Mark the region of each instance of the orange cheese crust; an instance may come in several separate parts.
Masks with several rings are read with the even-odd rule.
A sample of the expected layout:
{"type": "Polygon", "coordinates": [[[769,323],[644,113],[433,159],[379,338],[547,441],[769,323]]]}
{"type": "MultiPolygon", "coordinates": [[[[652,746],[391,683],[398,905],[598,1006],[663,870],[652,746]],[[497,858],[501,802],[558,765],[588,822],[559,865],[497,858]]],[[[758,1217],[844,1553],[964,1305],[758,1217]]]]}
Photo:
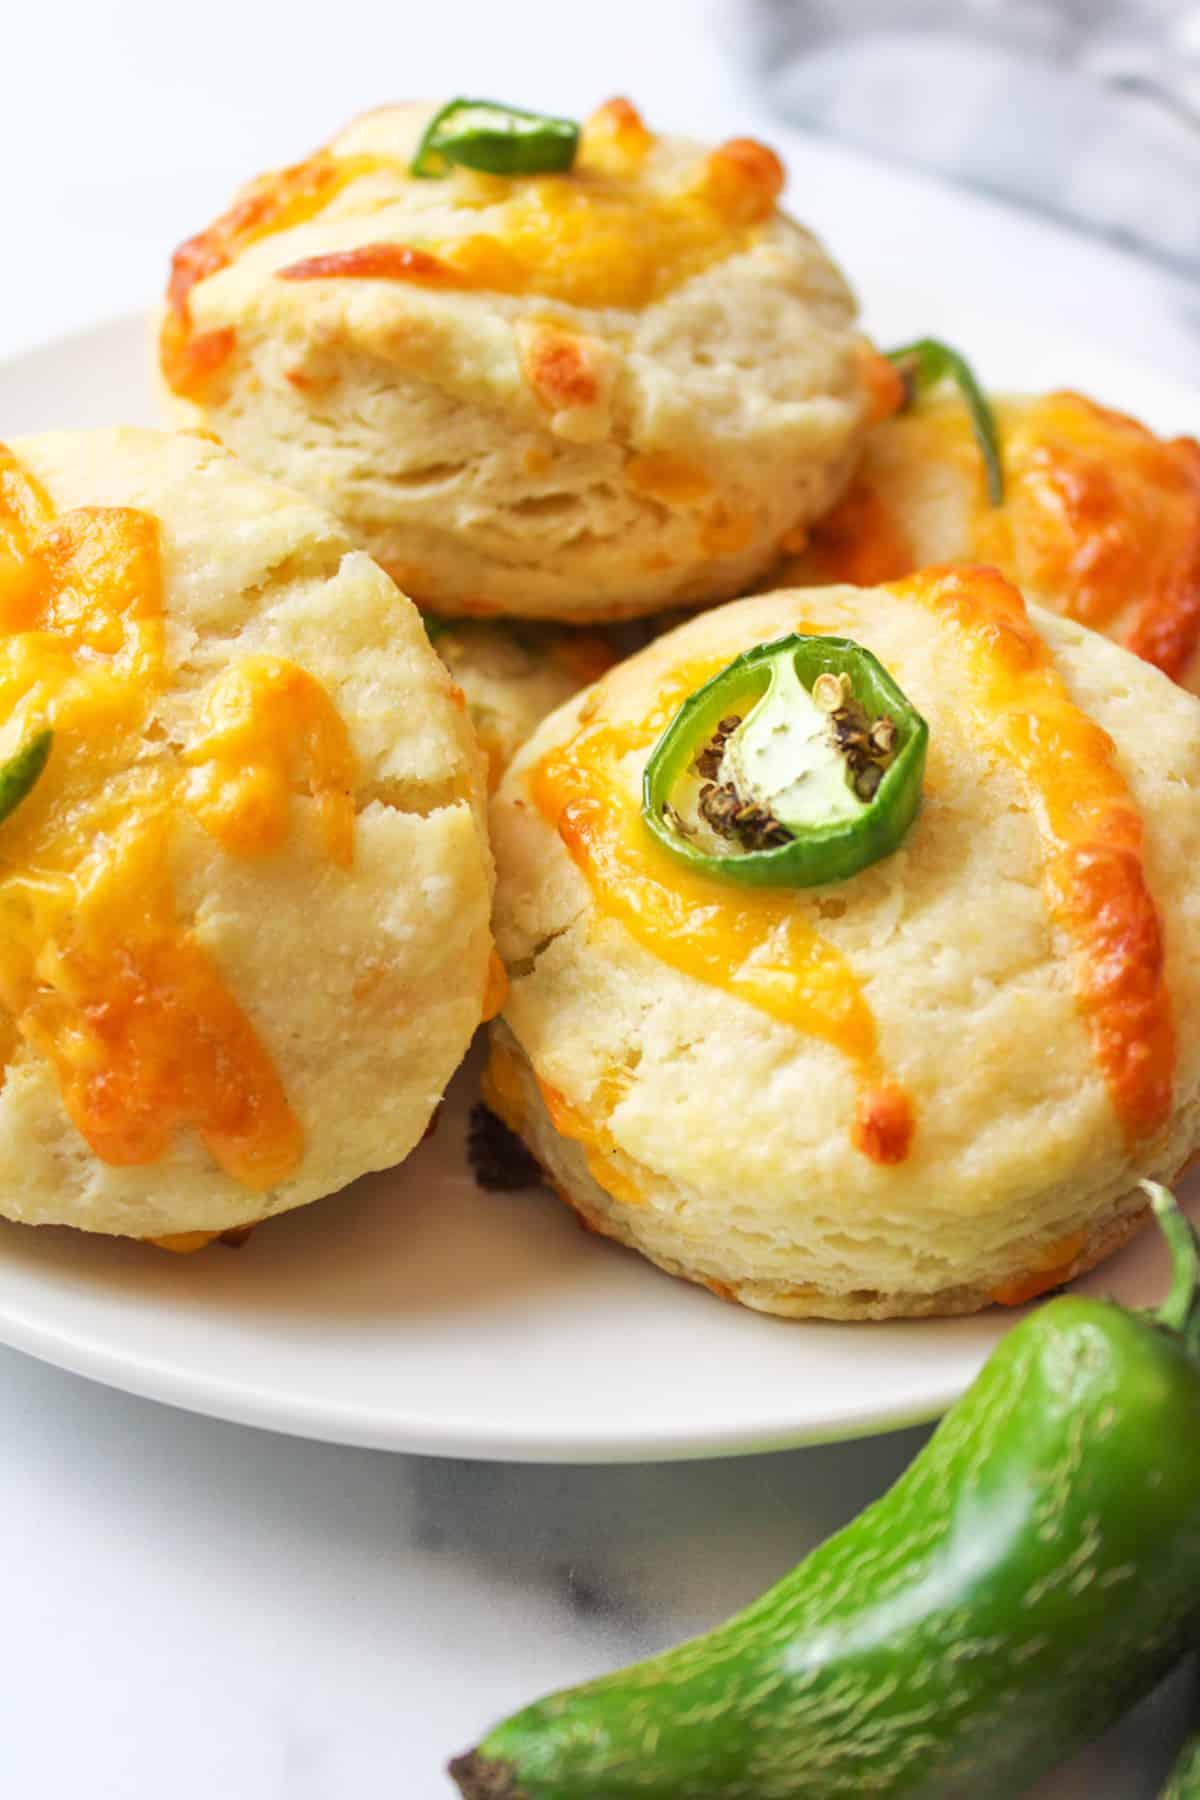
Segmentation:
{"type": "Polygon", "coordinates": [[[632,454],[625,459],[624,482],[634,492],[659,501],[670,507],[691,507],[705,505],[714,493],[714,482],[705,470],[693,461],[677,452],[657,451],[632,454]]]}
{"type": "MultiPolygon", "coordinates": [[[[1196,680],[1192,666],[1200,649],[1200,443],[1189,437],[1162,440],[1135,420],[1065,390],[1026,402],[997,403],[1005,470],[1005,504],[995,509],[988,503],[983,470],[964,410],[957,404],[935,403],[912,421],[927,428],[914,444],[913,455],[957,468],[973,488],[962,542],[943,541],[937,546],[936,561],[976,560],[993,564],[1038,602],[1107,634],[1175,679],[1196,680]]],[[[888,472],[874,467],[869,446],[866,461],[837,506],[810,533],[804,549],[803,580],[871,585],[911,575],[921,560],[905,525],[903,499],[894,492],[888,472]]]]}
{"type": "Polygon", "coordinates": [[[303,669],[284,659],[257,654],[233,665],[215,682],[205,704],[206,730],[186,746],[182,757],[191,770],[187,787],[187,804],[201,823],[232,855],[265,855],[282,845],[287,836],[291,798],[298,781],[316,802],[326,851],[333,863],[348,869],[353,859],[356,765],[345,724],[322,685],[303,669]]]}
{"type": "Polygon", "coordinates": [[[568,742],[553,749],[527,773],[529,794],[587,880],[596,903],[660,961],[700,981],[716,986],[797,1030],[827,1042],[847,1058],[856,1076],[858,1094],[852,1137],[857,1149],[876,1163],[898,1163],[907,1156],[915,1127],[910,1100],[884,1070],[878,1047],[875,1020],[850,966],[837,950],[813,930],[796,895],[780,889],[738,889],[677,864],[645,831],[637,808],[616,779],[616,765],[627,753],[651,746],[680,705],[724,664],[691,664],[676,670],[661,691],[649,717],[637,725],[612,725],[598,712],[568,742]]]}
{"type": "Polygon", "coordinates": [[[991,1298],[999,1305],[1019,1306],[1060,1285],[1073,1277],[1080,1258],[1088,1243],[1088,1232],[1080,1230],[1065,1237],[1050,1245],[1038,1259],[1036,1266],[1023,1275],[992,1289],[991,1298]]]}
{"type": "Polygon", "coordinates": [[[861,475],[855,477],[831,511],[812,530],[804,549],[806,583],[819,584],[847,583],[860,586],[877,586],[912,573],[918,561],[911,541],[882,491],[861,475]]]}
{"type": "MultiPolygon", "coordinates": [[[[613,100],[601,107],[583,126],[576,163],[567,174],[508,178],[468,176],[488,198],[503,202],[502,227],[430,245],[383,241],[299,260],[277,271],[278,278],[293,282],[338,279],[378,279],[510,294],[535,294],[581,307],[641,307],[748,243],[773,213],[785,175],[776,154],[752,139],[733,139],[704,155],[690,179],[674,192],[661,192],[641,182],[642,168],[655,139],[628,100],[613,100]]],[[[195,332],[189,303],[195,286],[234,261],[249,245],[314,218],[335,196],[361,175],[389,166],[400,180],[409,178],[406,165],[375,156],[339,156],[326,146],[299,164],[262,176],[213,224],[181,245],[173,257],[159,344],[160,364],[167,387],[180,396],[198,401],[236,346],[232,328],[195,332]]]]}
{"type": "Polygon", "coordinates": [[[494,946],[489,955],[485,987],[481,1010],[481,1023],[486,1023],[498,1015],[507,1000],[509,989],[507,972],[494,946]]]}
{"type": "Polygon", "coordinates": [[[523,373],[538,401],[553,412],[591,406],[600,398],[601,384],[589,354],[588,345],[576,335],[547,324],[539,324],[530,335],[522,359],[523,373]]]}
{"type": "Polygon", "coordinates": [[[856,359],[862,383],[870,398],[869,423],[876,424],[897,413],[903,408],[906,398],[906,390],[904,381],[896,365],[878,351],[868,339],[861,338],[857,347],[856,359]]]}
{"type": "Polygon", "coordinates": [[[626,97],[616,97],[604,103],[591,114],[581,131],[578,159],[588,169],[626,175],[636,172],[655,142],[654,134],[647,128],[639,112],[626,97]]]}
{"type": "Polygon", "coordinates": [[[1127,1139],[1137,1141],[1163,1125],[1171,1113],[1176,1045],[1170,998],[1165,979],[1162,923],[1145,875],[1143,823],[1127,784],[1117,768],[1112,740],[1070,698],[1017,590],[993,569],[949,567],[930,569],[893,586],[893,592],[926,608],[954,627],[966,643],[968,679],[961,700],[981,741],[1017,770],[1027,791],[1046,855],[1046,884],[1052,912],[1073,940],[1079,959],[1076,994],[1097,1063],[1127,1139]]]}
{"type": "Polygon", "coordinates": [[[233,854],[257,854],[280,841],[291,791],[307,787],[317,799],[328,851],[336,861],[348,861],[353,839],[352,766],[344,725],[320,685],[292,665],[257,657],[229,669],[209,695],[209,733],[188,753],[143,754],[152,701],[167,683],[158,521],[132,508],[80,508],[56,518],[47,496],[0,447],[0,720],[17,723],[19,741],[48,724],[55,734],[50,764],[28,799],[3,823],[0,898],[8,923],[0,947],[0,995],[6,1054],[23,1038],[54,1068],[65,1111],[98,1157],[117,1166],[153,1163],[166,1152],[179,1129],[194,1129],[220,1167],[252,1190],[270,1188],[294,1170],[303,1152],[303,1133],[267,1051],[213,962],[177,914],[167,854],[174,816],[188,806],[233,854]]]}
{"type": "MultiPolygon", "coordinates": [[[[1120,633],[1125,646],[1176,679],[1184,672],[1200,641],[1200,444],[1189,437],[1163,441],[1129,416],[1096,405],[1079,394],[1062,392],[1041,399],[1007,437],[1006,452],[1014,491],[1008,504],[1018,579],[1032,582],[1040,593],[1061,596],[1060,609],[1083,622],[1107,629],[1133,606],[1133,619],[1120,633]]],[[[988,554],[980,532],[980,554],[988,554]]]]}
{"type": "Polygon", "coordinates": [[[629,1175],[616,1167],[612,1159],[618,1148],[607,1123],[622,1085],[619,1079],[610,1078],[602,1081],[587,1110],[573,1104],[554,1086],[537,1078],[537,1085],[554,1129],[562,1136],[579,1143],[583,1149],[588,1172],[602,1189],[622,1204],[637,1206],[645,1205],[645,1197],[629,1175]]]}
{"type": "Polygon", "coordinates": [[[408,281],[437,286],[462,287],[468,284],[463,275],[446,261],[419,248],[385,242],[379,242],[307,258],[278,270],[276,278],[291,281],[338,278],[345,279],[382,279],[408,281]]]}
{"type": "Polygon", "coordinates": [[[211,378],[233,352],[236,336],[230,328],[197,334],[191,327],[190,297],[195,285],[229,265],[249,244],[312,218],[349,182],[380,165],[380,159],[361,156],[338,158],[324,148],[302,162],[265,175],[253,183],[235,204],[204,230],[185,241],[173,254],[167,290],[167,308],[159,333],[160,368],[168,387],[181,397],[200,400],[211,378]]]}

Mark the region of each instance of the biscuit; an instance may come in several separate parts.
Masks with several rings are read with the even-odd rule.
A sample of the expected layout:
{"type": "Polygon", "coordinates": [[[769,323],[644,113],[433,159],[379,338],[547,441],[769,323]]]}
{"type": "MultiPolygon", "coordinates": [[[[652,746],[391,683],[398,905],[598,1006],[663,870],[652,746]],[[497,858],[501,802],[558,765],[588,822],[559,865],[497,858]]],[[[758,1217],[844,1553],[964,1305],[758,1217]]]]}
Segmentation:
{"type": "Polygon", "coordinates": [[[547,715],[619,660],[623,651],[617,632],[566,628],[527,622],[442,621],[427,615],[425,623],[435,647],[465,697],[468,716],[487,760],[490,787],[494,788],[518,749],[547,715]]]}
{"type": "Polygon", "coordinates": [[[1005,502],[997,509],[988,503],[983,467],[964,406],[955,398],[934,398],[878,425],[871,433],[854,480],[831,514],[808,534],[805,546],[773,574],[770,585],[816,585],[844,580],[865,586],[902,576],[923,565],[963,559],[987,562],[1001,569],[1031,601],[1100,630],[1194,691],[1200,691],[1200,445],[1193,438],[1160,439],[1136,421],[1075,393],[1059,392],[1036,397],[1004,397],[993,401],[1005,464],[1005,502]]]}
{"type": "Polygon", "coordinates": [[[402,1159],[420,1138],[483,1012],[489,965],[490,858],[485,839],[483,763],[447,672],[430,649],[417,611],[331,516],[198,438],[124,429],[17,440],[0,465],[0,605],[4,610],[0,759],[44,724],[55,732],[48,765],[29,795],[2,823],[0,995],[5,1067],[0,1099],[0,1212],[21,1221],[189,1244],[318,1198],[402,1159]]]}
{"type": "Polygon", "coordinates": [[[1152,667],[1075,623],[1030,607],[992,570],[933,570],[888,588],[781,591],[721,607],[660,639],[547,719],[511,765],[491,808],[498,881],[495,928],[511,991],[495,1033],[486,1094],[587,1222],[666,1268],[757,1309],[794,1317],[871,1318],[971,1311],[993,1300],[1017,1302],[1075,1275],[1122,1242],[1144,1213],[1139,1177],[1173,1178],[1200,1140],[1200,1040],[1186,1028],[1200,1004],[1200,904],[1192,874],[1200,848],[1200,706],[1152,667]],[[900,849],[842,882],[810,888],[754,889],[686,871],[650,837],[639,816],[642,773],[654,742],[681,699],[745,649],[792,631],[845,636],[874,651],[930,725],[922,809],[900,849]]]}
{"type": "Polygon", "coordinates": [[[839,495],[872,412],[895,403],[895,375],[857,333],[853,296],[818,242],[775,206],[784,174],[772,152],[746,139],[714,148],[650,133],[627,102],[612,102],[588,121],[570,174],[503,178],[457,169],[441,180],[413,179],[408,167],[432,108],[396,105],[362,117],[308,162],[252,182],[227,214],[176,252],[160,339],[160,366],[177,416],[210,429],[242,457],[327,505],[425,610],[444,615],[507,615],[596,622],[721,599],[742,591],[775,559],[787,530],[819,517],[839,495]]]}

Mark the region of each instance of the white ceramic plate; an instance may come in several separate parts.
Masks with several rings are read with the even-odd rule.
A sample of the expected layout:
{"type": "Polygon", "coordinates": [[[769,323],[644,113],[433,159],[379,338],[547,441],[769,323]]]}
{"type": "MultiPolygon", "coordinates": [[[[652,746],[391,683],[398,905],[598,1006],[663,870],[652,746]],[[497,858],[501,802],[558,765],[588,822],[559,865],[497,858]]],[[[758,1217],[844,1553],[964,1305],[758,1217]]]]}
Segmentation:
{"type": "MultiPolygon", "coordinates": [[[[780,1322],[727,1305],[583,1231],[549,1194],[493,1195],[476,1189],[461,1153],[476,1074],[471,1063],[455,1081],[436,1134],[401,1167],[258,1230],[245,1247],[182,1258],[69,1231],[0,1225],[0,1341],[115,1386],[204,1412],[309,1436],[386,1448],[500,1459],[598,1461],[731,1453],[859,1435],[935,1416],[960,1392],[1014,1316],[998,1310],[969,1320],[860,1325],[780,1322]]],[[[144,321],[129,316],[0,364],[0,438],[41,429],[123,421],[156,423],[144,321]]],[[[993,386],[1078,385],[1166,430],[1196,429],[1200,402],[1094,348],[998,319],[952,331],[993,386]]],[[[1163,1291],[1164,1256],[1150,1233],[1080,1286],[1144,1303],[1163,1291]]],[[[873,295],[870,323],[884,343],[951,326],[925,297],[899,289],[873,295]]]]}

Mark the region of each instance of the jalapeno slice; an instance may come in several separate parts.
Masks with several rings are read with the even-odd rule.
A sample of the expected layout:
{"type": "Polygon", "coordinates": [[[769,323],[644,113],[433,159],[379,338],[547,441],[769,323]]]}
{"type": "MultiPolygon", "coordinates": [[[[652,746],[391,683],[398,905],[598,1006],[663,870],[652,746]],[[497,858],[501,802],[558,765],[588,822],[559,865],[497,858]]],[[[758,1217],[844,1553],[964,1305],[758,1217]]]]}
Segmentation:
{"type": "Polygon", "coordinates": [[[875,656],[850,639],[793,635],[750,649],[687,699],[656,745],[644,774],[642,816],[646,826],[669,853],[698,872],[749,885],[810,886],[843,880],[898,848],[918,811],[929,728],[875,656]]]}
{"type": "Polygon", "coordinates": [[[1003,505],[1004,481],[1002,456],[997,425],[991,405],[966,359],[953,348],[938,340],[925,338],[887,353],[887,357],[898,369],[905,383],[907,406],[949,377],[956,384],[969,414],[976,441],[985,466],[989,499],[993,506],[1003,505]]]}
{"type": "Polygon", "coordinates": [[[490,101],[456,98],[437,111],[422,137],[409,170],[413,176],[426,179],[445,177],[453,164],[500,176],[566,172],[573,164],[581,128],[575,121],[531,112],[490,101]]]}
{"type": "Polygon", "coordinates": [[[48,759],[53,739],[53,731],[46,729],[34,735],[4,763],[0,765],[0,822],[6,819],[27,796],[41,775],[48,759]]]}

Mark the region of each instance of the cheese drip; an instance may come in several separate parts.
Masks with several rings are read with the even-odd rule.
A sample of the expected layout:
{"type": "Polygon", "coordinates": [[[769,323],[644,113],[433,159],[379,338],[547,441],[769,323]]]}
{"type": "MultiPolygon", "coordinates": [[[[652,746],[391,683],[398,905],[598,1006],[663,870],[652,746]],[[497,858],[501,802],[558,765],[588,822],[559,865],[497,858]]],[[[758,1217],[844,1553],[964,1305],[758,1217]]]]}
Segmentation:
{"type": "Polygon", "coordinates": [[[1162,923],[1145,875],[1143,822],[1105,731],[1072,702],[1046,645],[1030,622],[1020,593],[993,569],[956,567],[926,570],[892,586],[892,593],[927,608],[959,634],[966,650],[964,686],[959,698],[978,741],[1019,772],[1045,853],[1045,882],[1052,912],[1073,939],[1078,956],[1075,996],[1126,1139],[1141,1139],[1163,1125],[1171,1114],[1176,1045],[1170,998],[1165,979],[1162,923]]]}
{"type": "MultiPolygon", "coordinates": [[[[82,507],[57,517],[46,493],[0,448],[0,729],[16,743],[47,725],[55,731],[51,761],[38,785],[0,830],[0,991],[6,1056],[26,1041],[53,1067],[65,1110],[98,1157],[117,1166],[156,1162],[182,1129],[195,1131],[219,1167],[253,1190],[270,1188],[291,1173],[303,1153],[303,1132],[255,1028],[177,908],[170,871],[173,824],[188,801],[186,765],[156,726],[157,703],[167,685],[158,522],[144,511],[120,507],[82,507]]],[[[216,821],[198,815],[232,853],[255,854],[278,844],[285,728],[307,758],[293,779],[328,802],[327,839],[335,860],[346,861],[353,827],[352,772],[344,727],[319,683],[290,665],[259,657],[234,666],[210,694],[209,716],[226,727],[206,744],[221,799],[216,821]],[[239,772],[265,769],[274,801],[264,814],[258,792],[238,789],[239,772]],[[255,703],[266,672],[268,694],[290,694],[290,707],[255,703]],[[223,704],[231,685],[245,704],[223,704]]]]}
{"type": "Polygon", "coordinates": [[[719,988],[802,1033],[828,1043],[849,1061],[859,1086],[852,1140],[861,1152],[878,1163],[898,1163],[907,1156],[914,1128],[910,1101],[885,1071],[879,1050],[875,1020],[849,963],[809,922],[811,905],[791,890],[739,888],[679,865],[644,829],[637,806],[618,777],[623,757],[651,746],[682,703],[724,665],[715,661],[674,670],[647,719],[635,724],[611,724],[598,717],[536,764],[528,776],[530,795],[588,881],[598,908],[615,918],[660,961],[700,981],[719,988]]]}

